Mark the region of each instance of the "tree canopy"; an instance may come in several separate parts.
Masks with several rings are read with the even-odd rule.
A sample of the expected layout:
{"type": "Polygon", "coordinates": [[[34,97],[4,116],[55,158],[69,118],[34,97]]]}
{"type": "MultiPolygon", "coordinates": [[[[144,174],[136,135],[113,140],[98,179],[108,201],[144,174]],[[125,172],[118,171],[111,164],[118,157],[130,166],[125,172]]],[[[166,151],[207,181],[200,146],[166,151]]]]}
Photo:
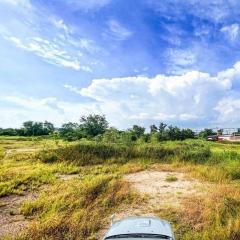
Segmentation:
{"type": "MultiPolygon", "coordinates": [[[[132,128],[122,131],[112,127],[109,128],[109,124],[106,119],[105,115],[92,114],[80,117],[78,124],[73,122],[64,123],[60,128],[56,129],[53,124],[47,121],[41,122],[27,121],[23,123],[23,127],[18,129],[9,128],[7,129],[0,129],[0,135],[19,136],[38,136],[49,135],[55,132],[61,138],[68,141],[73,141],[78,140],[83,138],[90,139],[107,142],[115,142],[129,144],[136,142],[156,142],[170,140],[182,140],[195,137],[194,133],[190,128],[185,129],[181,129],[176,126],[168,125],[162,122],[157,125],[151,125],[149,134],[144,131],[146,131],[145,127],[137,125],[133,125],[132,128]]],[[[211,129],[206,129],[201,132],[199,136],[205,137],[214,133],[211,129]]]]}

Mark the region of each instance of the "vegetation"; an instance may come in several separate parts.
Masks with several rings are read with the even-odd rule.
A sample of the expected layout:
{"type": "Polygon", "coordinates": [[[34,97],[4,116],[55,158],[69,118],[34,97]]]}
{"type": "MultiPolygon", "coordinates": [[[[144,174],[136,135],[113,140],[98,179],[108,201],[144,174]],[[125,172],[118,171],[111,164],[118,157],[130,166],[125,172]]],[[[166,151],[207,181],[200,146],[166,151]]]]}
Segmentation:
{"type": "Polygon", "coordinates": [[[178,178],[177,177],[172,175],[168,175],[165,180],[168,182],[174,182],[178,180],[178,178]]]}
{"type": "Polygon", "coordinates": [[[3,136],[40,136],[52,134],[54,131],[54,125],[51,123],[46,121],[44,122],[38,122],[28,121],[23,123],[23,127],[19,129],[15,129],[11,128],[4,129],[0,128],[0,135],[3,136]]]}
{"type": "MultiPolygon", "coordinates": [[[[145,133],[145,129],[136,126],[126,131],[122,131],[99,124],[103,127],[100,134],[96,135],[96,131],[88,141],[85,137],[73,142],[65,142],[57,138],[21,137],[0,137],[0,196],[2,197],[14,194],[22,195],[31,192],[39,192],[36,200],[30,200],[23,203],[20,211],[27,219],[31,219],[29,226],[18,237],[23,240],[28,239],[97,239],[99,232],[108,225],[110,215],[119,210],[141,205],[147,201],[148,197],[135,192],[123,178],[124,174],[149,169],[164,168],[184,172],[190,177],[214,186],[206,196],[199,197],[194,195],[182,202],[181,208],[164,208],[154,205],[151,211],[173,224],[177,239],[189,240],[228,239],[233,240],[240,237],[240,144],[208,142],[199,139],[177,140],[173,141],[161,139],[169,139],[165,136],[176,136],[179,132],[176,128],[168,127],[161,123],[159,127],[151,127],[151,133],[145,133]],[[59,176],[78,174],[77,177],[65,180],[59,176]]],[[[179,179],[173,175],[165,177],[168,184],[179,179]]]]}
{"type": "Polygon", "coordinates": [[[130,144],[137,141],[144,142],[156,142],[170,140],[182,140],[190,138],[194,138],[194,132],[190,129],[181,129],[177,127],[172,125],[168,126],[164,123],[160,123],[158,127],[154,125],[150,125],[150,133],[145,133],[145,128],[137,125],[133,125],[133,127],[124,131],[120,131],[113,127],[108,128],[109,125],[104,115],[91,115],[87,116],[82,116],[80,119],[80,123],[75,123],[71,122],[63,124],[60,129],[56,129],[52,123],[45,121],[44,123],[40,122],[27,121],[23,123],[23,127],[19,129],[0,129],[0,136],[40,136],[49,135],[55,138],[59,137],[60,138],[69,141],[74,141],[79,140],[84,138],[99,141],[108,142],[111,140],[116,143],[121,143],[130,144]]]}

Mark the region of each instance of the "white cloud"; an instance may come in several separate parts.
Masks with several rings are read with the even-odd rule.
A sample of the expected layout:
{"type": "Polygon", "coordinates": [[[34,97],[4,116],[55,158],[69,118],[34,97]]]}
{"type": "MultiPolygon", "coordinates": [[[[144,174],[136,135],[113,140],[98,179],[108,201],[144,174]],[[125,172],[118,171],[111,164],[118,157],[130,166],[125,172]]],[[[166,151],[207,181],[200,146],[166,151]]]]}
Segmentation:
{"type": "Polygon", "coordinates": [[[96,79],[87,87],[80,89],[76,87],[67,85],[65,87],[74,92],[79,94],[83,97],[87,97],[92,99],[96,102],[111,121],[114,121],[116,126],[128,126],[135,122],[165,121],[180,124],[200,125],[203,127],[207,125],[211,125],[215,126],[216,123],[228,126],[228,119],[233,112],[236,116],[232,124],[237,125],[240,121],[240,115],[236,113],[240,111],[240,93],[234,91],[232,86],[237,84],[240,85],[240,61],[231,68],[224,71],[220,72],[215,76],[211,76],[210,74],[196,71],[192,71],[181,75],[174,75],[170,76],[162,75],[158,75],[152,78],[142,76],[105,79],[96,79]],[[230,101],[228,96],[234,96],[230,101]]]}
{"type": "Polygon", "coordinates": [[[13,43],[17,47],[29,52],[31,52],[40,57],[46,62],[59,66],[73,69],[79,71],[91,72],[93,67],[92,62],[97,62],[96,55],[100,48],[94,41],[83,36],[83,34],[79,31],[78,26],[67,23],[61,18],[53,14],[44,8],[38,9],[33,3],[28,0],[1,0],[12,6],[10,10],[11,21],[3,21],[0,25],[0,37],[13,43]]]}
{"type": "Polygon", "coordinates": [[[235,24],[237,23],[234,24],[225,26],[221,28],[221,32],[224,33],[227,38],[232,42],[236,41],[237,40],[239,36],[239,32],[240,28],[239,29],[239,24],[235,24]]]}
{"type": "Polygon", "coordinates": [[[220,100],[215,108],[215,110],[219,112],[219,115],[217,119],[217,122],[226,122],[231,126],[233,125],[240,126],[240,115],[239,117],[240,109],[240,95],[238,98],[230,97],[222,98],[224,99],[220,100]],[[238,125],[235,124],[238,123],[238,125]]]}
{"type": "Polygon", "coordinates": [[[0,127],[19,127],[23,122],[28,120],[39,121],[43,121],[47,120],[54,123],[59,126],[65,122],[71,121],[75,122],[79,121],[80,116],[88,114],[92,112],[97,113],[102,113],[100,109],[96,103],[90,103],[84,104],[80,103],[72,102],[59,101],[57,98],[53,97],[44,98],[40,99],[36,98],[28,97],[6,96],[8,97],[1,97],[0,100],[1,103],[0,110],[1,117],[0,122],[0,127]]]}
{"type": "Polygon", "coordinates": [[[106,79],[96,79],[92,81],[90,85],[84,88],[78,88],[65,83],[65,88],[86,98],[83,102],[68,102],[59,100],[55,97],[51,97],[39,99],[29,97],[9,96],[0,98],[0,113],[2,117],[0,120],[0,126],[18,126],[24,121],[31,119],[35,121],[41,121],[48,120],[53,122],[59,126],[64,122],[73,121],[78,121],[79,116],[92,113],[105,114],[111,125],[122,128],[126,128],[135,123],[148,125],[162,121],[169,123],[190,127],[229,126],[235,127],[239,126],[240,118],[240,93],[233,90],[233,86],[240,86],[240,61],[231,68],[221,72],[214,76],[205,73],[194,71],[185,74],[169,76],[163,75],[158,75],[152,78],[141,76],[106,79]]]}
{"type": "Polygon", "coordinates": [[[122,41],[127,39],[132,36],[133,33],[117,21],[112,19],[113,20],[109,20],[107,24],[109,29],[107,33],[109,36],[116,40],[122,41]]]}
{"type": "Polygon", "coordinates": [[[38,56],[39,56],[49,63],[64,67],[71,68],[78,71],[79,70],[88,71],[86,72],[91,72],[91,68],[87,66],[82,66],[80,63],[79,59],[72,56],[67,51],[63,50],[57,45],[47,40],[36,37],[28,39],[24,42],[20,39],[15,37],[8,37],[7,39],[13,43],[14,43],[16,47],[23,49],[27,51],[32,52],[38,56]]]}

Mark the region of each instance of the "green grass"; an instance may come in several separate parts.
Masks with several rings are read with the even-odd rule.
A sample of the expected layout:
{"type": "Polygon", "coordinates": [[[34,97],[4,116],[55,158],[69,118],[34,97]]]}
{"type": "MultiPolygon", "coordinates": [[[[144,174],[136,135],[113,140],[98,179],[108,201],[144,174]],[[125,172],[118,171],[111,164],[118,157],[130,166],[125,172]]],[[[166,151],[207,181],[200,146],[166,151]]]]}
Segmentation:
{"type": "Polygon", "coordinates": [[[170,182],[174,182],[178,180],[178,178],[177,177],[172,175],[168,175],[165,180],[165,181],[170,182]]]}
{"type": "MultiPolygon", "coordinates": [[[[26,191],[38,191],[43,186],[39,198],[34,201],[29,201],[24,203],[21,210],[24,215],[33,219],[29,228],[18,239],[97,239],[97,234],[106,224],[110,215],[122,206],[129,207],[134,204],[141,204],[145,199],[133,192],[127,183],[122,180],[122,176],[125,174],[153,168],[178,169],[192,177],[196,178],[207,184],[215,184],[212,193],[201,199],[196,198],[186,199],[180,209],[162,209],[156,206],[153,210],[157,215],[168,220],[173,224],[177,239],[189,240],[238,239],[240,235],[240,144],[234,144],[205,142],[201,140],[173,141],[163,142],[156,144],[145,144],[128,146],[113,144],[106,144],[84,141],[70,143],[58,142],[48,139],[22,141],[22,140],[0,138],[0,197],[12,194],[22,194],[26,191]],[[57,174],[77,174],[80,178],[63,181],[57,178],[57,174]],[[27,152],[29,148],[36,150],[27,152]],[[12,151],[6,154],[8,150],[12,151]]],[[[173,175],[166,176],[166,181],[171,182],[179,180],[173,175]]]]}

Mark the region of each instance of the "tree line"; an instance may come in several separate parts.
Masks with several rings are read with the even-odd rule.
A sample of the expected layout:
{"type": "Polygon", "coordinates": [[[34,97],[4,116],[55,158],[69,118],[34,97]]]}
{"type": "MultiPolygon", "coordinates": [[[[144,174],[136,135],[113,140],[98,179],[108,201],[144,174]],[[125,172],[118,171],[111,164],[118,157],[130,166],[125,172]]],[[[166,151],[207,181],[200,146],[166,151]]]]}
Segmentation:
{"type": "MultiPolygon", "coordinates": [[[[69,141],[73,141],[85,138],[88,139],[93,139],[97,141],[116,142],[134,142],[138,141],[147,142],[154,142],[170,140],[183,140],[196,137],[194,132],[190,128],[182,129],[176,126],[168,125],[162,122],[157,125],[150,125],[150,132],[146,132],[145,128],[141,126],[135,125],[128,129],[123,131],[109,126],[109,124],[104,115],[89,114],[91,115],[81,117],[79,123],[70,122],[63,124],[60,128],[56,128],[52,123],[46,121],[44,122],[38,122],[30,121],[24,122],[22,127],[17,129],[11,128],[4,129],[0,128],[0,135],[11,136],[42,136],[54,134],[65,140],[69,141]]],[[[199,133],[199,137],[204,137],[215,134],[211,129],[206,129],[199,133]]]]}

